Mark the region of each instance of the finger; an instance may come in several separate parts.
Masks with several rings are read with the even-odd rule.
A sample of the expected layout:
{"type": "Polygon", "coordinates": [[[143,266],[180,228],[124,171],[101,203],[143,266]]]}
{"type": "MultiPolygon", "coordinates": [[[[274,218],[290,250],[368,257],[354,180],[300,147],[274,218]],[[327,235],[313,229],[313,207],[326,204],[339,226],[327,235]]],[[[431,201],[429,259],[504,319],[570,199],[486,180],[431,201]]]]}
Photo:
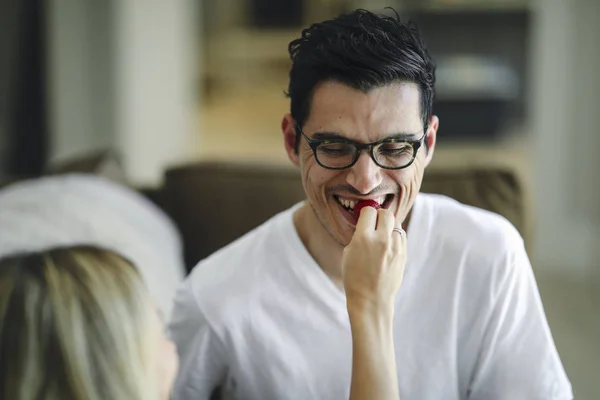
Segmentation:
{"type": "Polygon", "coordinates": [[[363,233],[367,232],[374,231],[376,227],[377,215],[377,211],[372,207],[364,207],[361,211],[356,227],[356,232],[363,232],[363,233]]]}
{"type": "Polygon", "coordinates": [[[392,231],[395,225],[395,220],[394,216],[392,212],[386,209],[378,209],[377,212],[377,224],[376,231],[380,232],[385,235],[389,235],[392,231]]]}
{"type": "Polygon", "coordinates": [[[349,248],[351,247],[347,246],[343,249],[342,264],[342,274],[345,274],[346,270],[346,265],[347,263],[345,262],[348,256],[349,248]]]}
{"type": "Polygon", "coordinates": [[[392,249],[394,253],[403,252],[407,251],[406,250],[406,233],[403,229],[401,234],[398,232],[394,230],[392,232],[392,249]]]}

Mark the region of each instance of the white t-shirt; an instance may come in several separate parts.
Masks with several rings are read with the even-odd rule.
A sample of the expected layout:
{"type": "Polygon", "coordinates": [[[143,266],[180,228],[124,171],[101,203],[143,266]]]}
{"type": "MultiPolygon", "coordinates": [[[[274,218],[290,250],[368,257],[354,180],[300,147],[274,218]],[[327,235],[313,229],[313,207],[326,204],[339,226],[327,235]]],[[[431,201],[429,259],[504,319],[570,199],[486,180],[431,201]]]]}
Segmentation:
{"type": "MultiPolygon", "coordinates": [[[[572,399],[572,390],[554,344],[522,238],[508,221],[493,213],[463,205],[444,196],[420,194],[415,204],[408,232],[406,273],[396,300],[394,336],[401,399],[435,400],[472,399],[534,400],[572,399]]],[[[175,400],[208,399],[214,388],[221,386],[224,399],[268,400],[273,399],[347,399],[349,395],[352,356],[351,333],[344,295],[323,272],[304,247],[293,225],[293,214],[298,205],[273,218],[258,228],[199,263],[178,291],[170,330],[181,355],[181,367],[174,395],[175,400]]]]}

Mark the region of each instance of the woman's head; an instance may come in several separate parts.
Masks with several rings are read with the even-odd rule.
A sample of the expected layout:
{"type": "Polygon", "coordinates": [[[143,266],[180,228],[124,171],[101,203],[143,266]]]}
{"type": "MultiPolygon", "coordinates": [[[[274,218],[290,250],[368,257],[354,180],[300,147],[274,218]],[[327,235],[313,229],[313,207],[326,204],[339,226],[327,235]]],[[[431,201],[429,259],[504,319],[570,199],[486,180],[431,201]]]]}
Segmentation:
{"type": "Polygon", "coordinates": [[[141,399],[166,399],[176,371],[177,361],[173,345],[165,339],[162,324],[139,274],[132,264],[115,253],[87,246],[79,246],[10,257],[0,260],[0,398],[21,399],[141,399]]]}

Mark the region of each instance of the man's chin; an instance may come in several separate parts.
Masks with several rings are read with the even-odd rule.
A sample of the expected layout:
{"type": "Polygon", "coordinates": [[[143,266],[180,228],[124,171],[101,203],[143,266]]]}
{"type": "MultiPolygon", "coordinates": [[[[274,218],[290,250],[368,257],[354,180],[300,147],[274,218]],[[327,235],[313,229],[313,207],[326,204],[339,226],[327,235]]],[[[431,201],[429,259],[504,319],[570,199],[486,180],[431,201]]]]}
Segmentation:
{"type": "Polygon", "coordinates": [[[333,229],[329,230],[331,236],[340,246],[345,247],[350,243],[354,235],[355,231],[355,226],[349,224],[345,221],[339,221],[342,223],[337,224],[333,229]]]}

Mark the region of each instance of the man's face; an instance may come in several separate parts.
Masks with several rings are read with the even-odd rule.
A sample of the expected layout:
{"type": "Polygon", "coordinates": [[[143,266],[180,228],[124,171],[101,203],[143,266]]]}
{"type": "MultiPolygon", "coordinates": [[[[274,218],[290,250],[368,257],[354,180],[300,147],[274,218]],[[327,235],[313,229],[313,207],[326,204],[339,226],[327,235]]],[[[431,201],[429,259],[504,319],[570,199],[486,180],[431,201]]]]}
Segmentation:
{"type": "MultiPolygon", "coordinates": [[[[339,243],[344,246],[350,242],[355,229],[356,219],[352,209],[355,202],[368,199],[377,201],[382,207],[390,210],[395,214],[398,227],[405,220],[419,191],[425,167],[429,164],[435,145],[435,139],[438,123],[436,117],[432,117],[426,138],[430,148],[427,153],[424,143],[418,151],[416,159],[409,167],[398,170],[383,169],[375,164],[368,151],[362,151],[355,165],[343,170],[329,170],[319,165],[316,161],[312,150],[305,139],[301,137],[297,155],[293,147],[295,140],[294,121],[289,114],[284,117],[282,125],[288,154],[293,162],[300,167],[303,185],[310,205],[320,226],[313,229],[324,229],[339,243]]],[[[359,143],[368,143],[403,134],[410,140],[419,140],[424,133],[420,112],[420,91],[417,85],[412,83],[396,83],[381,87],[365,93],[338,82],[328,81],[316,86],[309,116],[303,127],[304,134],[312,139],[317,134],[332,134],[359,143]]]]}

